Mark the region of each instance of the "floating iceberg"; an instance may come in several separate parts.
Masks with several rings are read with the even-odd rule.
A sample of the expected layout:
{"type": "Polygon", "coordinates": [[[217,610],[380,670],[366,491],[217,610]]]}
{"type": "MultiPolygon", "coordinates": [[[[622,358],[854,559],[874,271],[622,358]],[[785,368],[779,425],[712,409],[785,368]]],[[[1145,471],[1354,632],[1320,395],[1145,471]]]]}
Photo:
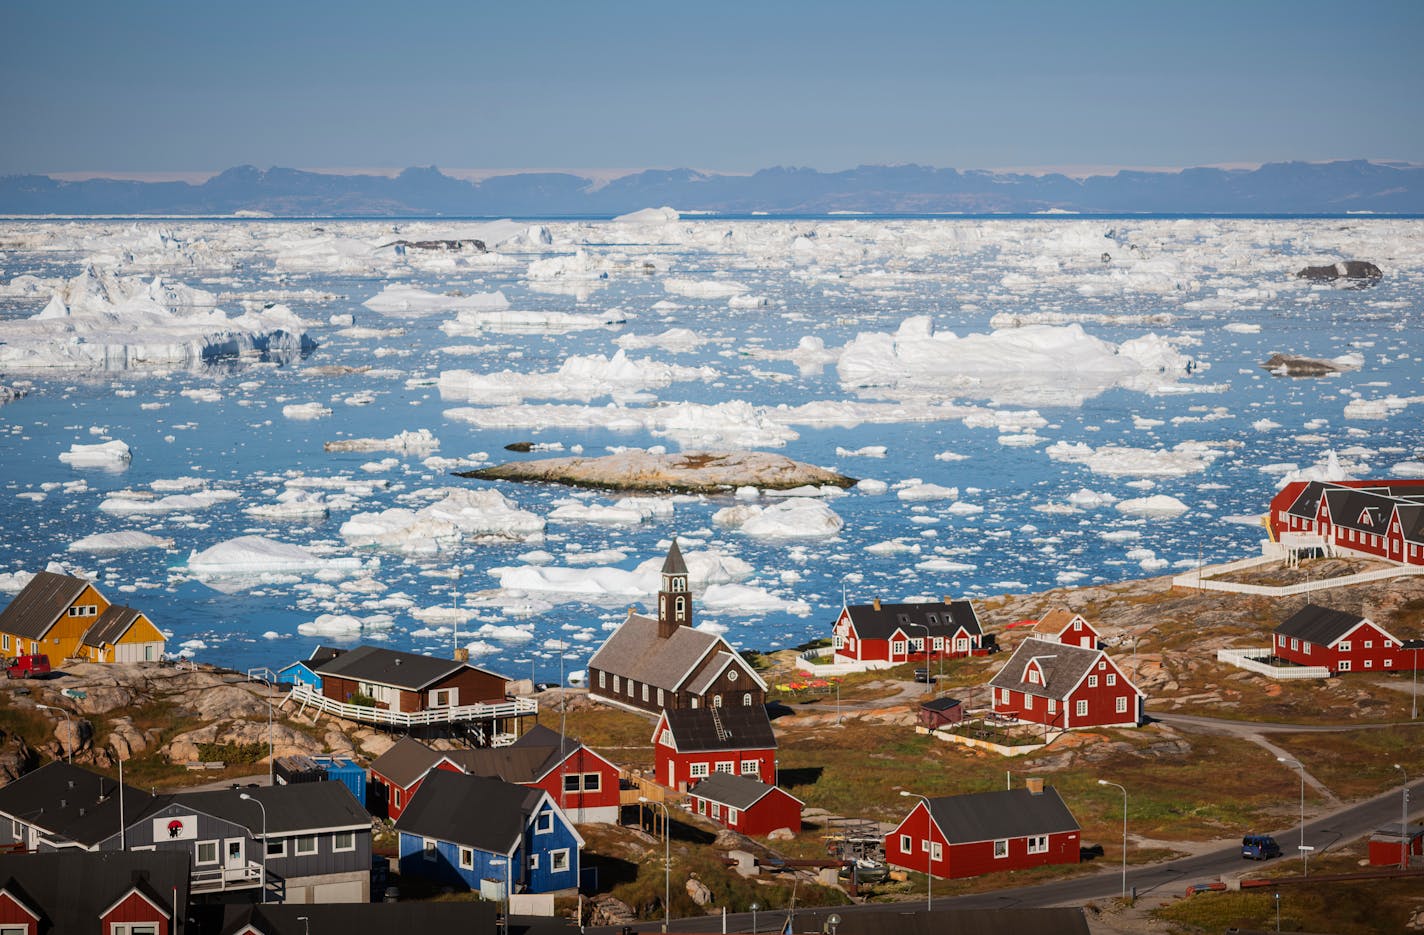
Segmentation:
{"type": "Polygon", "coordinates": [[[228,540],[201,551],[193,550],[186,561],[187,572],[199,577],[243,576],[270,573],[297,574],[324,571],[354,572],[361,568],[360,560],[353,557],[322,557],[301,546],[275,541],[265,537],[248,535],[228,540]]]}
{"type": "Polygon", "coordinates": [[[448,487],[439,501],[419,510],[393,508],[377,513],[359,513],[341,526],[340,533],[351,545],[375,547],[408,553],[437,553],[467,540],[536,542],[542,540],[545,521],[536,515],[523,510],[495,489],[473,490],[448,487]]]}
{"type": "Polygon", "coordinates": [[[117,532],[92,534],[75,541],[68,546],[68,551],[73,552],[111,553],[152,548],[170,548],[173,544],[173,540],[138,531],[117,532]]]}
{"type": "Polygon", "coordinates": [[[127,444],[121,441],[116,440],[104,443],[88,445],[80,444],[73,444],[68,452],[61,452],[58,459],[75,467],[96,467],[110,469],[122,469],[128,466],[132,458],[131,450],[127,444]]]}

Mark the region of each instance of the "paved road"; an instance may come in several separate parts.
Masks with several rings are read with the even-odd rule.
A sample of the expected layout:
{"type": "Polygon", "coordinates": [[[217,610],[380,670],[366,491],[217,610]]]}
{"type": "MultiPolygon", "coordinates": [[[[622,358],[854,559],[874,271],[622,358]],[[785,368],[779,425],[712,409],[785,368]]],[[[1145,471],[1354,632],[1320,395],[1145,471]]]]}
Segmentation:
{"type": "Polygon", "coordinates": [[[1424,726],[1424,720],[1418,721],[1386,722],[1329,725],[1247,721],[1163,712],[1155,712],[1148,710],[1148,717],[1173,726],[1234,735],[1257,734],[1278,732],[1291,733],[1328,733],[1415,726],[1424,726]]]}
{"type": "MultiPolygon", "coordinates": [[[[1299,824],[1272,833],[1288,856],[1272,863],[1273,868],[1283,865],[1299,870],[1300,862],[1295,850],[1302,841],[1313,848],[1312,858],[1400,819],[1401,787],[1380,796],[1336,810],[1307,823],[1302,834],[1299,824]]],[[[934,909],[995,908],[1073,905],[1120,896],[1124,881],[1118,868],[1107,865],[1095,874],[1061,881],[934,900],[934,909]]],[[[1239,844],[1233,840],[1208,853],[1147,866],[1128,867],[1125,885],[1143,895],[1158,892],[1177,894],[1193,883],[1215,881],[1224,874],[1237,874],[1252,868],[1241,860],[1239,844]]],[[[671,932],[722,932],[721,916],[674,919],[671,932]]],[[[807,910],[796,913],[795,932],[819,931],[824,913],[807,910]]],[[[758,913],[757,926],[764,932],[779,932],[786,915],[784,908],[778,912],[769,910],[758,913]]],[[[838,907],[834,911],[842,914],[873,909],[910,908],[917,903],[878,903],[838,907]]],[[[746,913],[727,916],[727,932],[751,932],[752,916],[746,913]]],[[[1410,785],[1411,818],[1423,812],[1424,781],[1410,785]]],[[[643,923],[633,928],[639,931],[657,931],[660,923],[643,923]]],[[[617,928],[588,929],[599,935],[615,935],[617,928]]]]}

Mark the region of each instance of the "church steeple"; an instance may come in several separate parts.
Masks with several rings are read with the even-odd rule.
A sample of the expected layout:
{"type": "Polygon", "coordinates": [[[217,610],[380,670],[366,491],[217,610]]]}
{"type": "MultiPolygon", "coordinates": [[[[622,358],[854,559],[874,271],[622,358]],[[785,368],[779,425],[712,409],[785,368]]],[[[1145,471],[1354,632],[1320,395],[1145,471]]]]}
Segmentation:
{"type": "Polygon", "coordinates": [[[674,537],[661,570],[661,586],[658,597],[658,636],[665,639],[673,635],[679,627],[692,626],[692,599],[688,584],[688,570],[677,543],[674,537]]]}

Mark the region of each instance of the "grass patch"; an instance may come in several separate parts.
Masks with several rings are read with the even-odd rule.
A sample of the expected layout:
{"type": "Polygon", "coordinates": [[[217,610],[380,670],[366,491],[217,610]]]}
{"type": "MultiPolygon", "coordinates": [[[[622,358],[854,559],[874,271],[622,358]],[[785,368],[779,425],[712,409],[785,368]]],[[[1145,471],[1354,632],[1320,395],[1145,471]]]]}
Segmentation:
{"type": "Polygon", "coordinates": [[[1279,892],[1280,932],[1330,932],[1339,935],[1393,935],[1405,931],[1412,915],[1424,906],[1418,878],[1398,880],[1374,880],[1289,886],[1246,891],[1201,893],[1178,901],[1152,912],[1155,918],[1172,924],[1174,932],[1188,935],[1223,932],[1235,928],[1275,931],[1277,915],[1275,893],[1279,892]]]}

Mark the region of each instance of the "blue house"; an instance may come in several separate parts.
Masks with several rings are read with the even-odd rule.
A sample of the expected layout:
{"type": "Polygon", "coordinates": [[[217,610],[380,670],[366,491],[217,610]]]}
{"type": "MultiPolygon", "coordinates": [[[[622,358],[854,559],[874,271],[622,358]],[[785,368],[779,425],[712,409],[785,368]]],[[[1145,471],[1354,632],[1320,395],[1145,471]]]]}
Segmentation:
{"type": "Polygon", "coordinates": [[[293,663],[277,671],[276,680],[277,684],[306,685],[318,690],[322,689],[322,677],[316,670],[322,665],[342,654],[345,650],[333,647],[317,646],[308,659],[293,663]]]}
{"type": "Polygon", "coordinates": [[[577,889],[583,840],[567,817],[545,790],[512,784],[493,778],[435,769],[429,772],[397,821],[401,874],[428,878],[441,884],[471,889],[502,892],[507,880],[510,893],[546,893],[577,889]]]}

